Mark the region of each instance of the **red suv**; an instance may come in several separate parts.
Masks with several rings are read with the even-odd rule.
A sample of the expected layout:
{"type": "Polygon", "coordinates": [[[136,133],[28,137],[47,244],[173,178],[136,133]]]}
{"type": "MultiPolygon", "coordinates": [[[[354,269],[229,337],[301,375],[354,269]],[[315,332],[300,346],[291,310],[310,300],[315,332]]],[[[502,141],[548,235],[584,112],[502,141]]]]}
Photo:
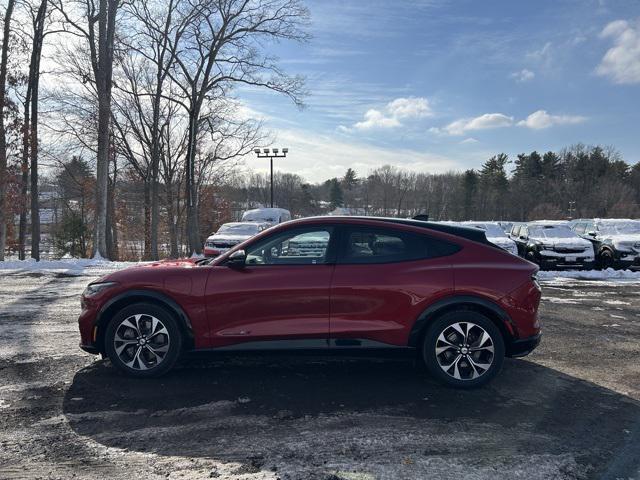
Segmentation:
{"type": "Polygon", "coordinates": [[[353,351],[382,353],[386,351],[418,353],[434,377],[451,386],[472,387],[486,383],[499,372],[505,356],[526,356],[541,341],[537,313],[541,292],[535,277],[538,267],[489,243],[481,230],[411,220],[347,217],[323,217],[291,221],[268,229],[213,260],[160,262],[121,270],[90,284],[82,295],[82,312],[79,319],[82,348],[91,353],[105,353],[116,367],[140,378],[165,374],[186,350],[242,351],[311,349],[321,352],[353,351]]]}

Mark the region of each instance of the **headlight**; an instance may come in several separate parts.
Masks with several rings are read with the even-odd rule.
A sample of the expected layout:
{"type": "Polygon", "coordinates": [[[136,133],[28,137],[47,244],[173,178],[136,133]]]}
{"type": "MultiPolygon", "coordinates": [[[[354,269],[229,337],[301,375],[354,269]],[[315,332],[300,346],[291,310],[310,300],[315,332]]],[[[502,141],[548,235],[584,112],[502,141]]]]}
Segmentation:
{"type": "Polygon", "coordinates": [[[91,297],[96,295],[105,290],[113,287],[118,284],[115,282],[104,282],[98,283],[89,284],[84,291],[82,295],[84,297],[91,297]]]}

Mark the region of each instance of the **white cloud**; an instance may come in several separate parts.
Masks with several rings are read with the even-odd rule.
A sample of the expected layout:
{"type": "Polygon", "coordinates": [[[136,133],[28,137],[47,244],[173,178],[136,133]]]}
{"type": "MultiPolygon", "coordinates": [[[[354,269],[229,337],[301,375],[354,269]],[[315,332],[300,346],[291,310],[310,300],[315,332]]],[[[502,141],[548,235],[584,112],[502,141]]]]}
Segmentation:
{"type": "Polygon", "coordinates": [[[539,110],[529,115],[525,120],[519,121],[517,125],[533,129],[544,129],[556,125],[565,125],[583,123],[587,117],[571,115],[553,115],[549,114],[544,110],[539,110]]]}
{"type": "Polygon", "coordinates": [[[398,98],[394,100],[387,105],[387,110],[393,117],[401,119],[406,118],[419,118],[431,116],[433,113],[427,99],[420,97],[416,98],[410,97],[412,98],[398,98]]]}
{"type": "Polygon", "coordinates": [[[480,142],[476,139],[472,137],[468,137],[460,142],[460,144],[475,144],[480,142]]]}
{"type": "Polygon", "coordinates": [[[401,124],[397,118],[392,116],[387,116],[378,110],[370,109],[365,113],[363,121],[354,124],[354,128],[358,130],[368,130],[378,128],[382,128],[382,129],[399,127],[401,124]]]}
{"type": "MultiPolygon", "coordinates": [[[[385,106],[384,111],[373,109],[369,109],[365,114],[363,120],[354,124],[353,129],[359,130],[386,129],[395,128],[402,125],[401,120],[410,119],[423,118],[433,115],[428,99],[421,97],[410,97],[408,98],[398,98],[390,102],[385,106]]],[[[351,131],[350,127],[340,126],[339,129],[343,131],[351,131]]]]}
{"type": "MultiPolygon", "coordinates": [[[[404,148],[381,147],[362,142],[348,141],[332,135],[315,134],[299,129],[286,129],[278,131],[275,143],[289,148],[288,156],[275,162],[275,168],[282,171],[295,172],[310,182],[322,181],[335,176],[341,177],[349,167],[355,169],[359,175],[365,175],[370,171],[385,164],[389,164],[409,170],[437,173],[441,173],[462,168],[469,160],[468,155],[461,159],[455,159],[436,154],[404,148]]],[[[246,159],[246,164],[257,171],[268,172],[268,162],[263,162],[250,155],[246,159]]]]}
{"type": "Polygon", "coordinates": [[[601,38],[609,38],[613,39],[614,46],[607,51],[596,69],[596,74],[611,78],[615,83],[622,84],[629,84],[640,83],[640,21],[637,21],[632,24],[628,21],[624,20],[619,20],[609,23],[600,34],[601,38]]]}
{"type": "Polygon", "coordinates": [[[526,69],[519,70],[521,71],[514,72],[509,76],[514,79],[518,82],[526,82],[531,80],[535,77],[535,73],[525,68],[526,69]]]}
{"type": "Polygon", "coordinates": [[[473,118],[467,118],[454,121],[442,129],[430,129],[431,132],[438,133],[446,133],[450,135],[463,135],[467,132],[472,131],[498,128],[512,126],[514,121],[513,117],[508,116],[501,113],[489,113],[473,118]]]}

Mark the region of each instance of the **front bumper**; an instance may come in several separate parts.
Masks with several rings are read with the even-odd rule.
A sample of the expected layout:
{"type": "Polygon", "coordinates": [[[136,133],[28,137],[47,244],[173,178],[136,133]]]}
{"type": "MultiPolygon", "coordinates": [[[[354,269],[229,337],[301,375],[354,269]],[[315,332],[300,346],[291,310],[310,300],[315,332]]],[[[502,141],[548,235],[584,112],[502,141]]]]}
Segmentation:
{"type": "Polygon", "coordinates": [[[542,333],[535,334],[536,335],[522,339],[514,340],[511,343],[507,348],[507,356],[516,358],[525,356],[532,352],[540,343],[542,337],[542,333]]]}

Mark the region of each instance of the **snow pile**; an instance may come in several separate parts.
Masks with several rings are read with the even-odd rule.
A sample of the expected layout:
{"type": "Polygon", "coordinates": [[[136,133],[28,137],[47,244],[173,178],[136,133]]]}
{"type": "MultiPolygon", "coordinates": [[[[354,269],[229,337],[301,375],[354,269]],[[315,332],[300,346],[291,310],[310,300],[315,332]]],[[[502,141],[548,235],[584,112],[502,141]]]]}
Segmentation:
{"type": "Polygon", "coordinates": [[[60,273],[70,275],[87,275],[98,276],[102,275],[137,264],[137,262],[113,262],[102,258],[98,259],[75,259],[45,260],[37,261],[30,259],[22,261],[18,260],[13,260],[0,262],[0,275],[5,273],[24,272],[55,273],[60,273]]]}
{"type": "Polygon", "coordinates": [[[537,277],[541,280],[553,280],[559,278],[563,278],[583,280],[631,280],[640,281],[640,271],[622,270],[615,270],[610,268],[603,270],[588,270],[584,271],[580,270],[554,271],[539,271],[537,277]]]}

